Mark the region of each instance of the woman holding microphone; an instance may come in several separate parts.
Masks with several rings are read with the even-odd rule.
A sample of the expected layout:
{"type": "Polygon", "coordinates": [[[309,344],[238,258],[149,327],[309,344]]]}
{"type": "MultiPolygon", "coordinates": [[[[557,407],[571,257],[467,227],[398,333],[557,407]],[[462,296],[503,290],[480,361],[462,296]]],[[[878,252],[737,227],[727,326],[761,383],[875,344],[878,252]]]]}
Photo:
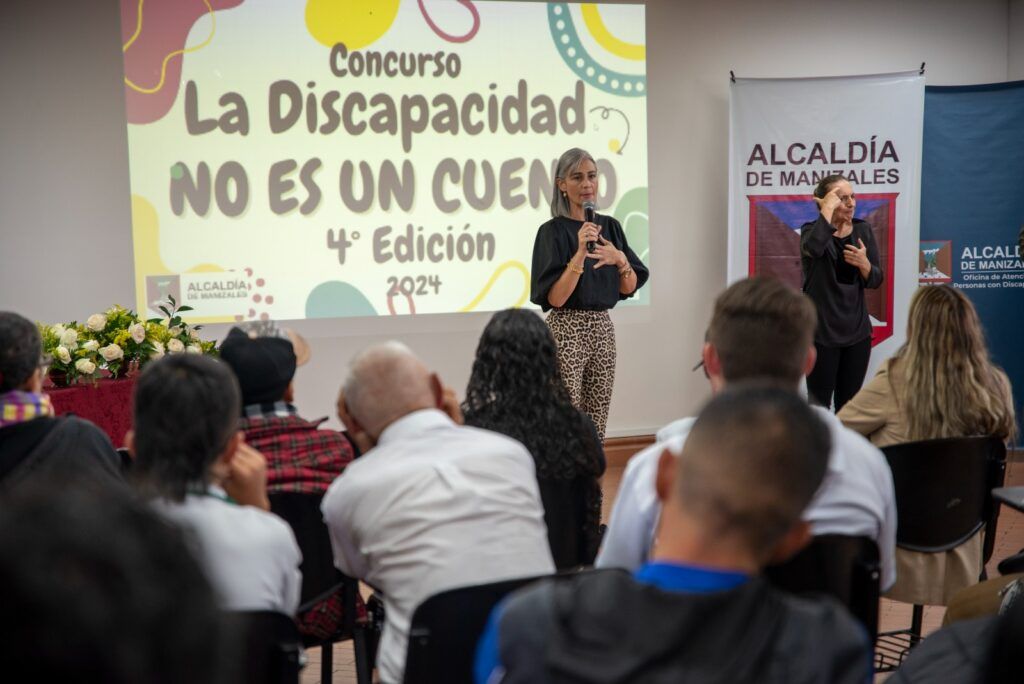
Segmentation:
{"type": "Polygon", "coordinates": [[[628,245],[621,225],[612,217],[594,213],[599,181],[596,163],[590,154],[577,147],[565,152],[557,162],[551,207],[552,218],[538,228],[532,262],[531,301],[548,313],[547,322],[557,343],[560,372],[573,403],[591,417],[600,436],[604,438],[614,379],[616,359],[615,331],[608,312],[620,300],[632,296],[648,279],[648,270],[628,245]]]}

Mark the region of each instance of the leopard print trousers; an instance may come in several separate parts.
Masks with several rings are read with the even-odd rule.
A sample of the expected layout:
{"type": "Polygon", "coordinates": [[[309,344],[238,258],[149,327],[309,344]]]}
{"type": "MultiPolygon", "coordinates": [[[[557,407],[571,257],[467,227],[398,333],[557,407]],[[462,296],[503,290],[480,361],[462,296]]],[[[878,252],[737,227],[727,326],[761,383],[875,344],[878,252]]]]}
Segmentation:
{"type": "Polygon", "coordinates": [[[557,344],[558,359],[562,377],[573,404],[590,416],[601,439],[604,439],[615,374],[616,362],[615,330],[608,311],[599,311],[564,309],[552,309],[545,318],[557,344]]]}

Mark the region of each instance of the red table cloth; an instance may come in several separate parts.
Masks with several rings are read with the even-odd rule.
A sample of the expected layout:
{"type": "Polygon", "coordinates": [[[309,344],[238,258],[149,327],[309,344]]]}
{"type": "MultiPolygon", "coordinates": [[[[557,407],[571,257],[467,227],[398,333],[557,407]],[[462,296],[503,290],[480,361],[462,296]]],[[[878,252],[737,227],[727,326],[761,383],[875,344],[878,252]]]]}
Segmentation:
{"type": "Polygon", "coordinates": [[[133,378],[100,380],[94,385],[89,383],[67,387],[49,387],[45,390],[50,396],[56,415],[73,414],[94,423],[108,435],[116,449],[124,446],[125,434],[131,426],[132,416],[132,400],[135,383],[133,378]]]}

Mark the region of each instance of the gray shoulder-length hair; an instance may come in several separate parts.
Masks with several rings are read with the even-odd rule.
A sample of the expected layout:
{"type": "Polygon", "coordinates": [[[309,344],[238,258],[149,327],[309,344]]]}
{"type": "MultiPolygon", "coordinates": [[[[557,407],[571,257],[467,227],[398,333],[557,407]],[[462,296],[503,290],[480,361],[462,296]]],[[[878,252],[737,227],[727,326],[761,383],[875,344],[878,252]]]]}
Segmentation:
{"type": "Polygon", "coordinates": [[[551,217],[564,217],[571,218],[570,206],[567,199],[558,188],[558,180],[567,178],[569,174],[577,170],[584,160],[589,160],[596,165],[594,158],[585,150],[578,148],[571,148],[562,154],[557,163],[553,183],[551,206],[551,217]]]}

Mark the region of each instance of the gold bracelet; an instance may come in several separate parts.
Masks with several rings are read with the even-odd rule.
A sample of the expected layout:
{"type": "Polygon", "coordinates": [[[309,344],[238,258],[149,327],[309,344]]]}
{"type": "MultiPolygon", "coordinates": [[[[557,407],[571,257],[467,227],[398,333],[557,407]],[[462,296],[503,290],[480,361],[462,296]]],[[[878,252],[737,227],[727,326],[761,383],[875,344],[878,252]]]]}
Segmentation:
{"type": "Polygon", "coordinates": [[[571,259],[567,264],[567,268],[574,273],[578,275],[583,275],[583,266],[577,266],[573,264],[571,259]]]}
{"type": "Polygon", "coordinates": [[[628,266],[619,272],[620,278],[625,278],[629,276],[633,271],[632,266],[628,266]]]}

